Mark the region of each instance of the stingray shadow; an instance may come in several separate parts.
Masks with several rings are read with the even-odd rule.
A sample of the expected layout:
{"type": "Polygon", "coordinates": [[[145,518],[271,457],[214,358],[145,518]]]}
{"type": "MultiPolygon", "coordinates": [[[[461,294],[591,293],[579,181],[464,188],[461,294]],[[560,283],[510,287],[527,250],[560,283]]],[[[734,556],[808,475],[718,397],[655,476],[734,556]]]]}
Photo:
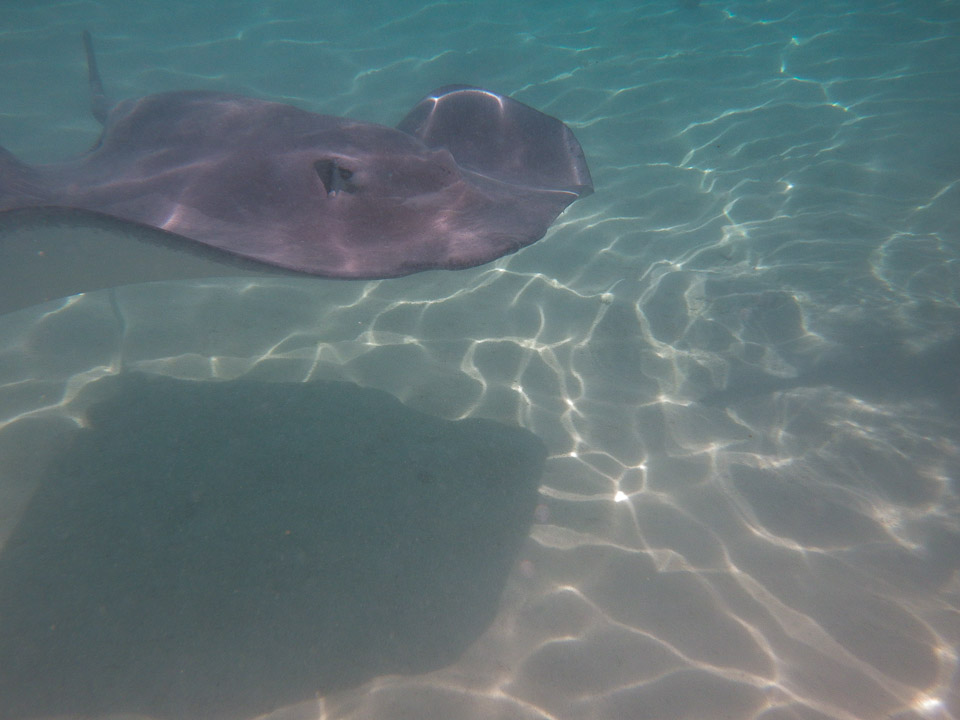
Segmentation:
{"type": "Polygon", "coordinates": [[[86,422],[50,465],[0,557],[0,717],[83,716],[136,713],[157,718],[230,718],[254,716],[391,673],[420,673],[448,665],[484,631],[496,613],[502,587],[529,529],[546,453],[543,443],[529,431],[481,419],[448,422],[411,410],[386,393],[345,383],[196,382],[129,374],[98,380],[86,422]]]}

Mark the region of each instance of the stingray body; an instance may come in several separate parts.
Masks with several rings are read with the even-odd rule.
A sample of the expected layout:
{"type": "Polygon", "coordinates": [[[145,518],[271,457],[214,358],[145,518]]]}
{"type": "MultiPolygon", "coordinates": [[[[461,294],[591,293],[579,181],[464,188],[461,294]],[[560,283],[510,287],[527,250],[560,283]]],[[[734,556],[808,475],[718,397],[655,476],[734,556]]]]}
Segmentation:
{"type": "Polygon", "coordinates": [[[222,93],[195,91],[163,93],[109,105],[104,96],[89,37],[84,34],[95,115],[104,124],[102,136],[90,151],[73,161],[30,167],[0,148],[0,213],[35,208],[98,214],[166,231],[186,244],[202,244],[260,263],[314,275],[348,278],[394,277],[432,268],[461,268],[481,264],[537,241],[568,204],[594,190],[581,146],[563,123],[508,97],[469,86],[446,86],[427,95],[395,128],[307,112],[289,105],[222,93]]]}

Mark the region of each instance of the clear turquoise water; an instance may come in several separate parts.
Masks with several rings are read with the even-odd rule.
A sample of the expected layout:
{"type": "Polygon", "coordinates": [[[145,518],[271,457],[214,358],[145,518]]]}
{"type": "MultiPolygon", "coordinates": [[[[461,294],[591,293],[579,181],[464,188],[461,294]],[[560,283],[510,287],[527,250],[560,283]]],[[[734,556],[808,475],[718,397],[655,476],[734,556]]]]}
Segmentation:
{"type": "Polygon", "coordinates": [[[647,3],[415,2],[33,3],[4,7],[0,27],[0,141],[23,158],[41,162],[83,152],[99,129],[90,115],[78,34],[85,27],[95,33],[104,81],[114,98],[187,88],[227,90],[293,103],[310,110],[393,125],[425,92],[452,81],[480,85],[515,97],[569,123],[586,151],[597,193],[572,205],[542,242],[488,267],[371,283],[208,284],[124,289],[118,295],[122,329],[103,294],[88,295],[52,316],[5,319],[0,412],[3,422],[80,414],[84,384],[122,368],[193,377],[338,378],[386,389],[408,404],[448,418],[483,416],[523,425],[543,437],[551,451],[535,522],[493,624],[459,661],[424,676],[379,679],[310,706],[330,718],[945,718],[959,715],[957,645],[960,640],[960,294],[960,82],[960,6],[956,1],[796,3],[661,0],[647,3]]]}

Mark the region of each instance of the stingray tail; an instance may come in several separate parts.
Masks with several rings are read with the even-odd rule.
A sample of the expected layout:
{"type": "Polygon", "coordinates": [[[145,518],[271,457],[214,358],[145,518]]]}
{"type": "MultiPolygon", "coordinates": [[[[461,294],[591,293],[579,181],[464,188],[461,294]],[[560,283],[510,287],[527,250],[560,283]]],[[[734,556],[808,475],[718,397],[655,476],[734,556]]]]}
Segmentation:
{"type": "Polygon", "coordinates": [[[94,52],[92,38],[90,31],[84,30],[82,35],[88,70],[88,77],[91,95],[91,110],[94,117],[103,125],[106,121],[109,110],[109,102],[104,91],[94,52]]]}

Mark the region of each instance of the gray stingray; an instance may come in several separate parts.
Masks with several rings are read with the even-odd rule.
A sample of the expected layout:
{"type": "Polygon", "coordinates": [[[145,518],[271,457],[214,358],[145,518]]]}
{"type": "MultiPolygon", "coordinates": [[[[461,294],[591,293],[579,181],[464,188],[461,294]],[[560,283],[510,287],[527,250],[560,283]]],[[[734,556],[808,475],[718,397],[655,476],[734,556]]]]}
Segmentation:
{"type": "MultiPolygon", "coordinates": [[[[566,124],[508,97],[475,87],[446,85],[417,103],[396,128],[308,112],[289,105],[223,93],[199,91],[168,92],[110,104],[105,97],[88,32],[84,34],[94,114],[104,127],[93,149],[72,161],[29,167],[0,147],[0,211],[15,228],[23,222],[75,221],[136,223],[142,229],[129,234],[136,240],[226,264],[227,270],[184,269],[185,276],[234,274],[233,268],[274,268],[295,273],[340,278],[388,278],[430,269],[472,267],[535,243],[569,204],[594,190],[582,149],[566,124]]],[[[0,235],[0,295],[20,276],[30,277],[23,295],[0,304],[0,312],[66,294],[119,284],[117,276],[99,280],[89,268],[82,280],[70,280],[69,268],[57,267],[59,280],[41,291],[28,292],[35,278],[63,254],[62,266],[86,251],[60,239],[11,240],[0,235]]],[[[157,272],[137,267],[133,255],[126,266],[131,282],[180,276],[175,270],[157,272]]]]}

